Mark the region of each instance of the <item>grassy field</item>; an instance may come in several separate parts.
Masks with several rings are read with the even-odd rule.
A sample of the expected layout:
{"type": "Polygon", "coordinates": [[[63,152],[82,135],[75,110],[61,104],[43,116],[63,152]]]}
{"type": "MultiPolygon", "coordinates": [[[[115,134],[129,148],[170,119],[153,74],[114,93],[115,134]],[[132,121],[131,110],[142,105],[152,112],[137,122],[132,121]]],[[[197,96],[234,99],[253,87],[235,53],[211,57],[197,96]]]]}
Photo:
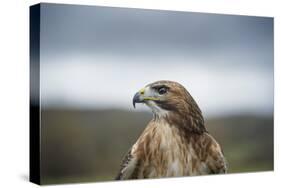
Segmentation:
{"type": "MultiPolygon", "coordinates": [[[[118,110],[74,110],[52,109],[44,109],[41,116],[42,120],[41,130],[42,130],[41,140],[42,148],[42,159],[41,163],[42,183],[47,184],[82,182],[113,180],[119,169],[120,163],[124,155],[130,147],[136,140],[152,116],[150,113],[140,112],[133,112],[118,110]]],[[[266,171],[273,170],[273,117],[265,117],[250,115],[234,115],[236,116],[218,117],[210,119],[206,119],[206,126],[208,130],[218,141],[222,146],[229,165],[229,173],[249,172],[258,171],[266,171]]]]}

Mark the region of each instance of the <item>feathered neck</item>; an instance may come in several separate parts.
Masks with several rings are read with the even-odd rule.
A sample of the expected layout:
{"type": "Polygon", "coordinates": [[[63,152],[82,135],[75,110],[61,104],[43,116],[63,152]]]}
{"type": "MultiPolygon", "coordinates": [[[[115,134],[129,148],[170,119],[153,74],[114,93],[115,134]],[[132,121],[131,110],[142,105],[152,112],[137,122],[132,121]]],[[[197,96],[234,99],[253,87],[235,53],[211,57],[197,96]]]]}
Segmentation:
{"type": "Polygon", "coordinates": [[[207,131],[204,124],[204,119],[201,110],[191,96],[190,96],[189,100],[186,100],[180,104],[175,104],[175,108],[168,110],[154,110],[153,113],[153,120],[156,121],[166,121],[169,125],[173,126],[177,126],[180,131],[183,131],[187,133],[192,133],[201,134],[207,131]]]}

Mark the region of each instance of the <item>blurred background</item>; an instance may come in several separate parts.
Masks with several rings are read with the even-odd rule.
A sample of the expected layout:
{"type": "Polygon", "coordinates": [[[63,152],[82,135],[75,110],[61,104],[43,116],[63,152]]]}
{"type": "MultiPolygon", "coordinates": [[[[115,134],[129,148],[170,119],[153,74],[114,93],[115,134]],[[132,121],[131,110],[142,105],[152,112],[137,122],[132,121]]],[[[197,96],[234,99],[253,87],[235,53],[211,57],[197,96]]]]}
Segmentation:
{"type": "Polygon", "coordinates": [[[137,105],[137,109],[133,109],[132,100],[134,93],[147,84],[164,79],[176,81],[184,85],[198,103],[204,115],[207,129],[218,141],[222,146],[229,165],[229,173],[262,171],[273,170],[273,108],[274,104],[273,55],[273,18],[194,13],[182,12],[102,7],[49,4],[42,4],[41,9],[40,67],[41,105],[41,162],[42,184],[113,180],[118,172],[122,158],[141,133],[153,114],[143,105],[137,105]]]}

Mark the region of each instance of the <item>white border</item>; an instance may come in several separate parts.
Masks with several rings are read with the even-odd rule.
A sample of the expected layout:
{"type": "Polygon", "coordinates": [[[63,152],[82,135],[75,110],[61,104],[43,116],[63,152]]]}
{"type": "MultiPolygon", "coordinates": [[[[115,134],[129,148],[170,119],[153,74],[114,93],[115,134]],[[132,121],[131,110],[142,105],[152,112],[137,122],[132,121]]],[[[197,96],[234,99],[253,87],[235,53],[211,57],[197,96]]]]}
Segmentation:
{"type": "MultiPolygon", "coordinates": [[[[28,126],[29,115],[28,111],[29,101],[29,52],[28,48],[29,44],[29,20],[28,22],[29,15],[28,6],[40,2],[33,0],[26,1],[18,0],[1,2],[0,11],[0,21],[1,27],[0,42],[1,48],[0,55],[1,59],[0,64],[0,124],[1,128],[0,135],[0,146],[1,150],[0,159],[0,187],[38,187],[28,182],[28,153],[29,147],[28,143],[29,133],[28,126]]],[[[46,1],[45,2],[74,4],[87,5],[95,5],[119,7],[145,8],[152,9],[173,10],[199,12],[217,13],[243,15],[266,16],[274,17],[275,47],[275,134],[274,138],[275,142],[275,172],[254,173],[246,174],[238,174],[219,176],[192,177],[155,180],[146,180],[119,182],[95,183],[81,184],[59,185],[59,187],[137,187],[225,187],[272,187],[279,182],[280,172],[280,150],[278,146],[281,142],[277,135],[281,133],[280,128],[280,106],[281,102],[280,97],[280,51],[281,33],[280,24],[280,9],[278,5],[278,1],[270,0],[255,1],[247,0],[214,0],[210,1],[202,0],[169,0],[105,0],[60,0],[46,1]]]]}

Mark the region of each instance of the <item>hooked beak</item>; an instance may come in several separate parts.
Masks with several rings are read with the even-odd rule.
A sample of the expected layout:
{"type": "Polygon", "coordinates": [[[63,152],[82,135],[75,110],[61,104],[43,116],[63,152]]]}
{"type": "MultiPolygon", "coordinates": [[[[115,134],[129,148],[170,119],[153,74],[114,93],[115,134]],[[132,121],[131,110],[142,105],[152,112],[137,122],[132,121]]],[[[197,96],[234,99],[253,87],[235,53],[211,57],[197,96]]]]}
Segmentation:
{"type": "Polygon", "coordinates": [[[135,94],[133,98],[133,105],[135,109],[135,104],[138,103],[146,103],[148,101],[155,101],[160,100],[156,97],[152,95],[148,88],[147,92],[145,88],[142,89],[135,94]]]}
{"type": "Polygon", "coordinates": [[[138,92],[134,95],[133,100],[133,105],[135,109],[135,104],[137,103],[141,103],[144,101],[140,99],[141,97],[141,96],[140,92],[138,92]]]}

